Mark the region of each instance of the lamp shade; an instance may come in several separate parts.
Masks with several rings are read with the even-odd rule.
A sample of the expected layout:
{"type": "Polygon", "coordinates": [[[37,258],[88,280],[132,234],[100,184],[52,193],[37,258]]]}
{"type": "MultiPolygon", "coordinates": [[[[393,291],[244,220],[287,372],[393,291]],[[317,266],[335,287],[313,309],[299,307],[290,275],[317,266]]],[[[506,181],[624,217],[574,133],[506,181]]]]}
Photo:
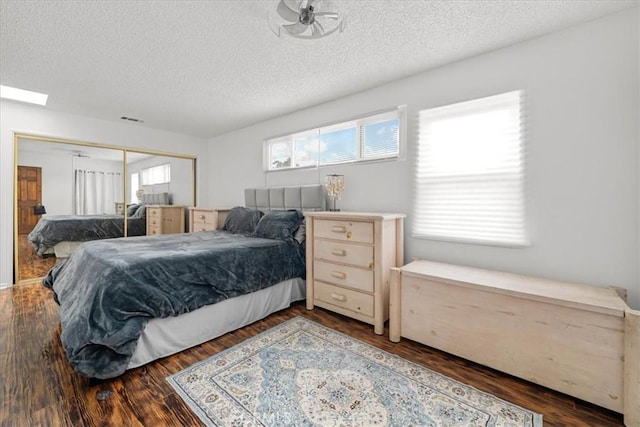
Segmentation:
{"type": "Polygon", "coordinates": [[[344,175],[335,174],[331,174],[326,176],[326,181],[325,186],[329,197],[332,201],[332,208],[330,208],[330,211],[340,211],[337,209],[336,202],[340,197],[345,188],[344,175]]]}
{"type": "Polygon", "coordinates": [[[34,215],[42,215],[47,213],[46,210],[45,206],[41,205],[35,205],[33,211],[34,215]]]}

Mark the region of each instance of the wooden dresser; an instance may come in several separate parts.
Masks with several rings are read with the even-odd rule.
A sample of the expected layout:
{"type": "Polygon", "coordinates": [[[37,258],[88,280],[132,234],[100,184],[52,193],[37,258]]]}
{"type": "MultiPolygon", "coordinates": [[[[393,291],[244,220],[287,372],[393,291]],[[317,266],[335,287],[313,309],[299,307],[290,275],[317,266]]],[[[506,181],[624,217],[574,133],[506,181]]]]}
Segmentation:
{"type": "Polygon", "coordinates": [[[193,207],[189,207],[189,232],[209,231],[218,229],[222,227],[231,208],[213,208],[193,207]]]}
{"type": "Polygon", "coordinates": [[[152,235],[167,234],[184,233],[185,229],[185,219],[184,206],[164,205],[147,205],[146,213],[147,217],[146,229],[148,236],[152,235]]]}
{"type": "Polygon", "coordinates": [[[316,305],[373,325],[375,333],[381,335],[384,331],[384,322],[389,318],[389,290],[390,268],[403,265],[403,242],[404,214],[390,213],[330,212],[305,212],[306,221],[307,309],[313,309],[316,305]]]}

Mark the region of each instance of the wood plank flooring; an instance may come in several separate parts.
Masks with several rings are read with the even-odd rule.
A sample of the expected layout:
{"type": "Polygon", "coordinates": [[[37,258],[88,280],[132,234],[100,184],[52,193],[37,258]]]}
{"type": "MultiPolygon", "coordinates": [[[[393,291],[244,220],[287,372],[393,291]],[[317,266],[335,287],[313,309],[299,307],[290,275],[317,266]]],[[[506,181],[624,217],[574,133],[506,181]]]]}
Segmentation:
{"type": "Polygon", "coordinates": [[[18,276],[17,281],[33,279],[39,278],[45,276],[48,271],[56,264],[57,260],[55,256],[42,257],[37,254],[34,248],[28,240],[28,234],[22,234],[18,236],[18,276]]]}
{"type": "Polygon", "coordinates": [[[88,379],[75,374],[69,365],[60,342],[60,327],[57,305],[53,302],[50,291],[39,284],[17,286],[0,292],[0,426],[200,426],[201,422],[182,401],[164,379],[170,375],[295,316],[302,316],[332,328],[511,402],[543,414],[545,426],[622,426],[621,415],[456,357],[404,339],[398,344],[391,343],[386,336],[376,336],[370,326],[318,308],[308,312],[302,302],[249,326],[178,354],[127,372],[119,378],[101,381],[88,379]]]}

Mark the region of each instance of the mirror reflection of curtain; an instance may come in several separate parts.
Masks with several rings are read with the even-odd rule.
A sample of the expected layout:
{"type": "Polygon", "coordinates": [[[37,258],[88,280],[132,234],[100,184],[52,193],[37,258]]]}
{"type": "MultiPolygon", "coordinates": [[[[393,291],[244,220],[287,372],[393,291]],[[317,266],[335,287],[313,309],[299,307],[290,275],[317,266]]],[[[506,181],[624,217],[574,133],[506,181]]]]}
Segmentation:
{"type": "Polygon", "coordinates": [[[117,173],[76,169],[74,172],[74,214],[79,215],[110,214],[115,214],[115,203],[124,200],[122,191],[123,189],[123,181],[121,173],[117,173]]]}

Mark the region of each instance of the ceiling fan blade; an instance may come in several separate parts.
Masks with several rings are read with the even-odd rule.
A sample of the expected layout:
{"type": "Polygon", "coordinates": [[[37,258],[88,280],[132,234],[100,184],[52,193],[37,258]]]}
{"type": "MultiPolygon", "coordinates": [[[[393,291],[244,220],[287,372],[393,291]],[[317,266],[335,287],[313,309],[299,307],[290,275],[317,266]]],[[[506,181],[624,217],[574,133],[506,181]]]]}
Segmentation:
{"type": "Polygon", "coordinates": [[[301,0],[282,0],[282,1],[288,8],[297,13],[298,13],[301,8],[301,0]]]}
{"type": "Polygon", "coordinates": [[[308,27],[307,25],[300,23],[302,22],[296,22],[298,23],[285,25],[281,26],[288,32],[295,35],[303,33],[308,27]]]}
{"type": "Polygon", "coordinates": [[[334,12],[316,12],[315,15],[317,17],[322,17],[336,19],[338,18],[338,13],[334,12]]]}
{"type": "Polygon", "coordinates": [[[292,22],[297,22],[299,19],[299,12],[293,10],[289,6],[284,0],[280,0],[280,1],[277,7],[277,12],[280,17],[287,21],[292,22]]]}
{"type": "Polygon", "coordinates": [[[312,29],[313,35],[318,34],[318,37],[322,36],[324,33],[325,32],[324,28],[318,21],[314,21],[314,23],[312,29]]]}

